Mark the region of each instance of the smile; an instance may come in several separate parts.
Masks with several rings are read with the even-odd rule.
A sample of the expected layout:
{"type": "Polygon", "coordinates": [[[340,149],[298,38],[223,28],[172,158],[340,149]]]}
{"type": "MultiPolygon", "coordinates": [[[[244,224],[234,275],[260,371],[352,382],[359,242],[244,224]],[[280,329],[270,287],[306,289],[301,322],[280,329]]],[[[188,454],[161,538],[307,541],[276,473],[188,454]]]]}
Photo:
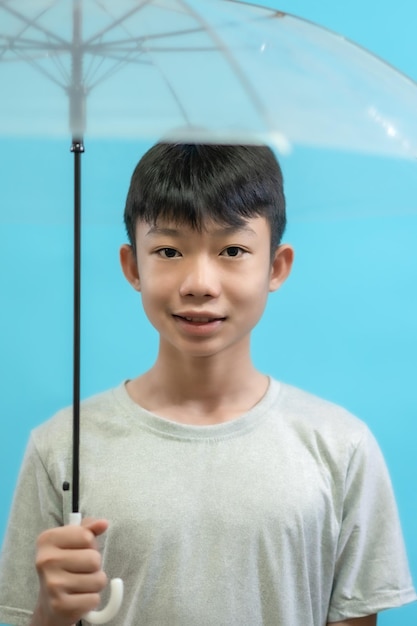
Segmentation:
{"type": "Polygon", "coordinates": [[[174,314],[173,317],[185,332],[195,334],[202,335],[213,332],[222,325],[226,318],[224,317],[199,316],[191,315],[180,315],[174,314]]]}
{"type": "Polygon", "coordinates": [[[183,317],[186,321],[194,323],[209,323],[217,320],[221,318],[219,318],[197,317],[199,318],[191,317],[183,317]]]}
{"type": "Polygon", "coordinates": [[[226,318],[222,317],[192,316],[179,315],[174,315],[174,317],[180,320],[183,320],[187,322],[198,324],[206,324],[215,322],[222,321],[226,318]]]}

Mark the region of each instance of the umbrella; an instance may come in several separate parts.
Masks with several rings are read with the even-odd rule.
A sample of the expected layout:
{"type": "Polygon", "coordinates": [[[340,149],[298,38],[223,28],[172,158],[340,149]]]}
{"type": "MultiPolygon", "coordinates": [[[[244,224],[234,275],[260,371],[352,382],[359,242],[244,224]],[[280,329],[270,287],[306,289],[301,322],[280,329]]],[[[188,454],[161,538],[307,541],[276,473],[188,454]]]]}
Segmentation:
{"type": "Polygon", "coordinates": [[[414,117],[417,106],[417,89],[414,83],[379,60],[341,37],[291,15],[231,0],[122,0],[116,4],[106,0],[1,0],[0,5],[0,80],[9,86],[0,103],[0,131],[4,135],[71,136],[74,156],[74,429],[72,493],[74,514],[78,512],[79,450],[81,168],[81,156],[84,150],[84,136],[101,137],[179,138],[183,141],[250,142],[265,141],[284,154],[297,144],[333,147],[413,158],[417,156],[417,127],[414,117]],[[35,93],[30,78],[36,74],[43,80],[35,93]]]}
{"type": "Polygon", "coordinates": [[[85,131],[89,136],[155,138],[178,131],[183,140],[264,140],[275,144],[282,153],[296,143],[337,147],[411,157],[417,155],[417,126],[415,120],[417,92],[415,83],[375,57],[342,37],[299,18],[273,10],[229,0],[93,0],[0,0],[0,77],[7,86],[0,103],[0,134],[20,135],[83,137],[85,131]],[[36,73],[45,77],[34,91],[31,79],[36,73]]]}

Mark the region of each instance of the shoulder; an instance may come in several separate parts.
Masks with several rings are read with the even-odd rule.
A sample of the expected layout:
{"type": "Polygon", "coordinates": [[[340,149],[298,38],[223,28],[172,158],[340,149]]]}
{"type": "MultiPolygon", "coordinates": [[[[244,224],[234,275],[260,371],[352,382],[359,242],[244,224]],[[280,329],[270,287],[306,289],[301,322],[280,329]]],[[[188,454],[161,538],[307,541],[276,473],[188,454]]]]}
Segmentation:
{"type": "Polygon", "coordinates": [[[273,381],[273,385],[279,385],[280,390],[279,397],[279,404],[282,410],[286,415],[288,419],[298,422],[300,421],[307,427],[325,429],[347,429],[350,431],[357,432],[359,436],[367,430],[367,427],[363,420],[354,415],[348,410],[340,405],[291,385],[281,382],[273,381]]]}
{"type": "MultiPolygon", "coordinates": [[[[34,429],[31,434],[31,439],[34,446],[40,450],[50,448],[59,449],[63,446],[68,447],[68,443],[71,439],[72,435],[73,421],[73,410],[72,406],[68,406],[61,409],[50,418],[34,429]]],[[[119,398],[123,396],[123,383],[117,387],[96,394],[84,400],[80,404],[80,417],[85,427],[90,428],[95,424],[102,426],[109,417],[113,416],[118,412],[119,398]]]]}
{"type": "Polygon", "coordinates": [[[384,506],[394,506],[391,483],[385,461],[379,445],[369,428],[363,421],[341,406],[286,384],[278,383],[279,391],[275,405],[275,413],[269,421],[273,423],[273,436],[288,453],[291,460],[298,469],[300,475],[302,471],[311,485],[318,471],[334,488],[332,493],[336,494],[343,506],[355,507],[360,500],[362,506],[375,500],[376,496],[384,506]]]}
{"type": "Polygon", "coordinates": [[[274,407],[275,419],[278,423],[283,423],[284,428],[292,432],[294,437],[304,446],[320,454],[334,454],[336,458],[343,459],[348,463],[350,458],[360,451],[366,454],[368,449],[377,446],[373,436],[365,422],[340,405],[285,383],[273,381],[273,385],[279,385],[279,393],[274,407]]]}

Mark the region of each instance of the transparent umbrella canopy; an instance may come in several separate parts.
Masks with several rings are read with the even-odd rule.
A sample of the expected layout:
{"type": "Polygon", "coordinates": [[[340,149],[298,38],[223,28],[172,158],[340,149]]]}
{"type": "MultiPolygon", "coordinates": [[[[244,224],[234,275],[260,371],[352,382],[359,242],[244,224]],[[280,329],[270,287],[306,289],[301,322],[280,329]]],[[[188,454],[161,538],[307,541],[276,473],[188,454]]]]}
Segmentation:
{"type": "Polygon", "coordinates": [[[204,140],[228,142],[265,141],[284,153],[297,143],[408,157],[417,156],[417,85],[377,58],[340,36],[294,16],[258,6],[231,0],[65,0],[0,0],[0,81],[5,86],[0,103],[0,135],[72,136],[150,138],[179,135],[182,140],[204,140]]]}

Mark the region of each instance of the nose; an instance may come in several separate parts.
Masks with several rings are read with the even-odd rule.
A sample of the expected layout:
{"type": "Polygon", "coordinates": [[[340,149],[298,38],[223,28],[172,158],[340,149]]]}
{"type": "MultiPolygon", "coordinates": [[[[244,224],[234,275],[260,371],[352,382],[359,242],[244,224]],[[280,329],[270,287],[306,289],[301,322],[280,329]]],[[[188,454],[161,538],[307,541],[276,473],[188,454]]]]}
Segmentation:
{"type": "Polygon", "coordinates": [[[190,258],[184,266],[184,272],[180,287],[180,295],[183,297],[187,296],[216,298],[220,293],[220,282],[219,269],[214,261],[207,255],[199,255],[198,257],[190,258]]]}

